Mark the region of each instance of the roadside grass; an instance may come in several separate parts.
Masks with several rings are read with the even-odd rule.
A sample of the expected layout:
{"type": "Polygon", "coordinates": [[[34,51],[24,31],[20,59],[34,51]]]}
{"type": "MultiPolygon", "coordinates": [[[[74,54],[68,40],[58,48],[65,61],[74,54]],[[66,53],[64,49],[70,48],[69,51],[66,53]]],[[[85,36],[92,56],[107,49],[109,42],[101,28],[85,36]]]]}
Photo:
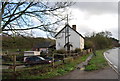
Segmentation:
{"type": "Polygon", "coordinates": [[[23,68],[19,69],[16,70],[16,74],[15,75],[11,69],[9,69],[3,70],[3,73],[2,78],[5,79],[45,79],[52,78],[56,76],[59,76],[64,75],[75,69],[77,65],[85,60],[90,54],[88,54],[86,55],[80,56],[76,56],[76,57],[72,59],[69,57],[69,58],[65,60],[65,64],[61,64],[62,63],[62,61],[58,62],[55,62],[55,66],[56,64],[60,64],[61,65],[59,65],[55,67],[54,68],[49,65],[51,64],[45,65],[38,65],[30,67],[23,68]]]}
{"type": "Polygon", "coordinates": [[[96,56],[93,56],[89,63],[85,68],[85,71],[89,71],[101,69],[107,66],[108,66],[106,59],[105,60],[103,53],[108,49],[103,49],[105,50],[97,50],[96,52],[96,56]]]}

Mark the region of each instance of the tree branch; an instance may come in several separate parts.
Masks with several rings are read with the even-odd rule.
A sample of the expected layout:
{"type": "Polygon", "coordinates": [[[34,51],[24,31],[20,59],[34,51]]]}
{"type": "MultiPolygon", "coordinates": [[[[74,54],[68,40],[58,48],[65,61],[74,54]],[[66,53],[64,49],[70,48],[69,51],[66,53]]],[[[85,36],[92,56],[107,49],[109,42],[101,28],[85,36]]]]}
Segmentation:
{"type": "Polygon", "coordinates": [[[26,8],[26,9],[22,11],[19,15],[11,20],[10,20],[12,18],[8,18],[10,19],[4,24],[2,28],[2,31],[4,31],[5,26],[6,26],[11,22],[18,18],[23,14],[24,14],[25,11],[31,6],[33,2],[31,2],[26,8]]]}
{"type": "MultiPolygon", "coordinates": [[[[59,21],[57,21],[55,22],[50,24],[37,26],[35,27],[28,28],[20,29],[5,29],[2,31],[14,31],[12,30],[17,31],[24,30],[37,29],[41,29],[38,27],[43,27],[52,25],[53,24],[57,23],[63,20],[65,19],[63,19],[59,21]]],[[[44,27],[44,29],[45,29],[45,28],[44,27]]],[[[49,31],[49,30],[48,29],[48,31],[49,31]]]]}

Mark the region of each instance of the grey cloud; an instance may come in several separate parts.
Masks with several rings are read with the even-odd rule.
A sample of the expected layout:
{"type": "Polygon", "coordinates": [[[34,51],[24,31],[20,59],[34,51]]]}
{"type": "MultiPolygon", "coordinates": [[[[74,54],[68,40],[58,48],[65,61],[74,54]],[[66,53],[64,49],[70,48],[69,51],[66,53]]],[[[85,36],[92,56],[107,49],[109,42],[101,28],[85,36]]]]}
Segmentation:
{"type": "Polygon", "coordinates": [[[75,5],[74,5],[70,8],[75,8],[80,9],[80,10],[89,12],[91,14],[98,14],[111,13],[118,13],[118,3],[116,2],[76,2],[75,5]]]}
{"type": "Polygon", "coordinates": [[[117,27],[115,29],[114,27],[108,30],[109,31],[113,34],[111,35],[117,39],[118,39],[118,31],[119,31],[117,27]]]}
{"type": "MultiPolygon", "coordinates": [[[[87,26],[87,25],[80,25],[79,27],[78,25],[78,30],[76,30],[84,36],[87,34],[92,34],[92,32],[99,32],[101,31],[96,31],[92,30],[95,29],[87,26]]],[[[116,27],[111,28],[109,30],[109,28],[105,30],[102,31],[110,31],[112,33],[112,37],[116,38],[117,40],[118,38],[118,28],[116,27]]]]}
{"type": "Polygon", "coordinates": [[[86,33],[94,32],[93,31],[93,29],[92,29],[86,25],[79,25],[81,26],[77,26],[78,31],[77,29],[77,31],[84,35],[86,33]]]}

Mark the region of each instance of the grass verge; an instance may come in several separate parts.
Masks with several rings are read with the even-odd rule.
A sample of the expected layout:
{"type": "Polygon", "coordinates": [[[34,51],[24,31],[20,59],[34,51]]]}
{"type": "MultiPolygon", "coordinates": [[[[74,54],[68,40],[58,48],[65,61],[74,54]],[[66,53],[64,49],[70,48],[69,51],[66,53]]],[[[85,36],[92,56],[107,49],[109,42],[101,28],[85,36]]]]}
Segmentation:
{"type": "Polygon", "coordinates": [[[85,71],[89,71],[101,69],[107,66],[108,66],[106,59],[105,60],[103,53],[108,49],[103,49],[105,50],[97,50],[96,52],[96,56],[93,56],[89,63],[85,68],[85,71]]]}

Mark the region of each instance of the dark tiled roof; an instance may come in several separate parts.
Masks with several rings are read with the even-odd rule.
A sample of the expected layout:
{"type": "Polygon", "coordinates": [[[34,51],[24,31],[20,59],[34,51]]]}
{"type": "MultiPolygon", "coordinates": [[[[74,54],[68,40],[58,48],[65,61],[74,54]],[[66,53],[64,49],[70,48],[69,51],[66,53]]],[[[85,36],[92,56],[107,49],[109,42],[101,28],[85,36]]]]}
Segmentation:
{"type": "Polygon", "coordinates": [[[60,30],[55,36],[55,37],[62,31],[67,27],[71,28],[71,29],[81,36],[81,37],[85,39],[81,34],[69,26],[69,24],[66,24],[65,27],[60,30]]]}
{"type": "Polygon", "coordinates": [[[41,42],[43,43],[39,43],[34,46],[34,48],[48,48],[49,47],[51,43],[49,42],[41,42]]]}

